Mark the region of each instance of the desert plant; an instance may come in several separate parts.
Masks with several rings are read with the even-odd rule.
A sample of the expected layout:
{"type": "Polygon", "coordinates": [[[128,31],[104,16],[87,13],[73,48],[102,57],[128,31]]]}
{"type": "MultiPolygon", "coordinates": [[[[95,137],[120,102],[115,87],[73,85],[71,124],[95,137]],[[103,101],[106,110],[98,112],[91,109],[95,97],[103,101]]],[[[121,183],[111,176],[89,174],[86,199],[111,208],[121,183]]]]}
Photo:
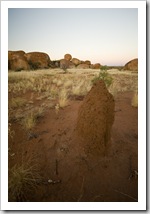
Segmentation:
{"type": "Polygon", "coordinates": [[[131,104],[132,106],[137,108],[138,106],[138,92],[136,90],[135,92],[132,99],[131,104]]]}
{"type": "Polygon", "coordinates": [[[20,201],[27,201],[28,195],[37,185],[37,183],[41,178],[38,172],[37,165],[32,162],[34,161],[26,160],[28,161],[24,161],[22,164],[18,165],[19,164],[14,165],[10,170],[9,168],[9,178],[8,185],[9,197],[9,201],[15,201],[13,202],[20,201]]]}
{"type": "Polygon", "coordinates": [[[59,104],[56,104],[55,107],[55,112],[57,116],[59,112],[59,107],[60,109],[59,104]]]}
{"type": "Polygon", "coordinates": [[[35,126],[36,122],[36,117],[34,113],[32,112],[31,112],[23,118],[22,123],[23,127],[27,130],[29,130],[33,128],[35,126]]]}
{"type": "Polygon", "coordinates": [[[31,130],[36,124],[38,119],[42,117],[43,117],[44,113],[44,109],[43,107],[39,107],[41,108],[34,109],[34,111],[29,112],[23,119],[21,123],[25,129],[26,130],[31,130]]]}
{"type": "Polygon", "coordinates": [[[9,135],[12,139],[14,135],[15,133],[13,129],[12,131],[11,124],[11,123],[8,123],[8,137],[9,135]]]}
{"type": "Polygon", "coordinates": [[[68,104],[68,94],[66,90],[64,89],[60,92],[59,96],[59,100],[58,101],[59,107],[63,108],[64,106],[65,108],[68,104]]]}
{"type": "Polygon", "coordinates": [[[101,66],[100,70],[105,71],[109,70],[108,69],[108,66],[106,65],[102,66],[101,66]]]}
{"type": "Polygon", "coordinates": [[[17,98],[12,98],[9,104],[10,109],[11,108],[14,108],[21,107],[25,105],[27,101],[23,98],[19,97],[15,97],[17,98]]]}
{"type": "Polygon", "coordinates": [[[94,85],[97,81],[102,80],[103,80],[107,88],[112,84],[113,80],[113,78],[109,75],[107,71],[102,71],[104,72],[100,72],[98,76],[94,77],[94,80],[93,78],[92,82],[94,85]]]}

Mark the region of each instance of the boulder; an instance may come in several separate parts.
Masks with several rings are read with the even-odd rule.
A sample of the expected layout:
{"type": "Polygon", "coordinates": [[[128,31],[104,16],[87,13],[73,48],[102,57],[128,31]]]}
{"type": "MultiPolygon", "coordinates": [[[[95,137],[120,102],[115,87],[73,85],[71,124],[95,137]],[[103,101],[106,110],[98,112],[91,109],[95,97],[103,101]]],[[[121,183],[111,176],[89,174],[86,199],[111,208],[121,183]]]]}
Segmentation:
{"type": "Polygon", "coordinates": [[[25,55],[25,52],[23,51],[8,51],[8,69],[11,70],[18,71],[25,70],[29,70],[30,68],[30,67],[26,58],[24,55],[25,55]]]}
{"type": "Polygon", "coordinates": [[[72,57],[70,54],[65,54],[64,56],[64,60],[65,59],[69,61],[73,58],[72,57]]]}
{"type": "Polygon", "coordinates": [[[85,63],[83,64],[91,65],[91,61],[87,60],[83,62],[85,63]]]}
{"type": "Polygon", "coordinates": [[[60,60],[53,60],[55,61],[51,61],[49,66],[52,68],[56,68],[60,67],[60,60]]]}
{"type": "Polygon", "coordinates": [[[100,69],[101,66],[100,63],[97,63],[92,65],[92,69],[100,69]]]}
{"type": "Polygon", "coordinates": [[[82,63],[81,62],[79,59],[75,58],[74,57],[71,61],[73,62],[76,67],[78,65],[82,63]]]}
{"type": "Polygon", "coordinates": [[[74,68],[75,66],[73,63],[65,59],[61,59],[60,62],[60,68],[65,70],[66,69],[70,68],[74,68]]]}
{"type": "Polygon", "coordinates": [[[134,59],[125,64],[125,67],[124,65],[123,70],[129,70],[134,71],[138,71],[138,59],[136,59],[138,58],[134,59]]]}
{"type": "Polygon", "coordinates": [[[76,67],[81,69],[85,69],[89,68],[89,65],[88,64],[80,64],[76,67]]]}
{"type": "Polygon", "coordinates": [[[30,53],[26,53],[25,56],[31,68],[31,69],[35,70],[36,69],[42,69],[49,68],[51,63],[50,56],[49,58],[48,54],[41,52],[28,52],[30,53]]]}
{"type": "Polygon", "coordinates": [[[104,82],[101,80],[95,83],[83,101],[83,103],[80,107],[78,114],[76,131],[83,141],[83,144],[87,153],[100,154],[106,154],[106,152],[110,144],[111,134],[111,130],[114,120],[114,112],[115,104],[113,96],[109,93],[106,87],[104,82]]]}

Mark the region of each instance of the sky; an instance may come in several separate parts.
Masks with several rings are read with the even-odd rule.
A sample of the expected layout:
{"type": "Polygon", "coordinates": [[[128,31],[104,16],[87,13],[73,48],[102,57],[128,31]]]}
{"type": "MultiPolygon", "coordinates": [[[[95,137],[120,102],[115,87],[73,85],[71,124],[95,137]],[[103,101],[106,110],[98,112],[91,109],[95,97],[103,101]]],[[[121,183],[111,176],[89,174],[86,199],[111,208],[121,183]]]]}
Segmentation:
{"type": "Polygon", "coordinates": [[[70,53],[73,58],[77,58],[81,60],[89,60],[93,63],[99,63],[102,65],[123,65],[134,58],[138,58],[138,9],[134,8],[106,8],[108,9],[100,8],[86,8],[88,9],[80,8],[48,8],[44,9],[32,8],[8,8],[8,49],[13,51],[18,50],[24,50],[26,53],[35,51],[44,52],[49,55],[51,60],[55,60],[62,59],[66,53],[70,53]]]}

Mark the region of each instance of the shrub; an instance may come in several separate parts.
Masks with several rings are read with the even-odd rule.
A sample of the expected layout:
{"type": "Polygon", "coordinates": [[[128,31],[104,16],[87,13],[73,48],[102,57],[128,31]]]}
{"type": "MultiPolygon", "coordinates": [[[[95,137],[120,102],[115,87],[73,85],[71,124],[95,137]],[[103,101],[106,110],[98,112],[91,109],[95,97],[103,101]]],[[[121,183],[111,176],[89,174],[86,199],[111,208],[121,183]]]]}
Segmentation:
{"type": "Polygon", "coordinates": [[[107,71],[102,71],[104,72],[100,72],[98,76],[93,79],[92,82],[94,85],[97,81],[102,80],[103,80],[107,88],[112,84],[113,80],[113,78],[109,75],[107,71]]]}
{"type": "Polygon", "coordinates": [[[102,66],[101,66],[100,70],[105,71],[109,70],[108,69],[108,66],[106,65],[102,66]]]}

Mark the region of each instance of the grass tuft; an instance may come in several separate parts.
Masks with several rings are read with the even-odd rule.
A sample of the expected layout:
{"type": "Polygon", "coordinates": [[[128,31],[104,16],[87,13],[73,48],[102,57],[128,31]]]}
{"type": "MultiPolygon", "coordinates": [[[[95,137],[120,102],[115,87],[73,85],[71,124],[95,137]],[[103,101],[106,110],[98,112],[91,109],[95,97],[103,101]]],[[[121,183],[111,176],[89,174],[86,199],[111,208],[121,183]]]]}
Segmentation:
{"type": "Polygon", "coordinates": [[[60,93],[59,96],[59,100],[58,101],[59,107],[63,108],[67,106],[68,104],[68,95],[67,90],[63,89],[60,93]]]}
{"type": "Polygon", "coordinates": [[[19,202],[23,201],[27,201],[28,195],[31,191],[35,189],[37,185],[37,181],[41,180],[40,179],[40,176],[37,169],[37,166],[30,161],[26,161],[20,165],[14,165],[9,171],[9,180],[8,185],[9,197],[9,201],[19,202]]]}
{"type": "Polygon", "coordinates": [[[138,107],[138,92],[136,91],[133,96],[131,103],[132,106],[136,108],[138,107]]]}

